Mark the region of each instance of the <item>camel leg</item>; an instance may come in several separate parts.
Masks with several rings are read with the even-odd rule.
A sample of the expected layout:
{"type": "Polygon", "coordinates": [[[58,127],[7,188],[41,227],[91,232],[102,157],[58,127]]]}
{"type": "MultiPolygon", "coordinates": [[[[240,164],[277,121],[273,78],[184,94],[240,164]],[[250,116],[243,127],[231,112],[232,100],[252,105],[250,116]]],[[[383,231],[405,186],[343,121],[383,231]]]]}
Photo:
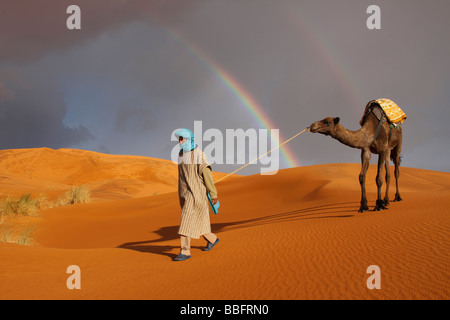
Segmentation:
{"type": "Polygon", "coordinates": [[[393,157],[395,168],[394,173],[396,181],[396,192],[395,196],[394,201],[402,201],[402,199],[399,192],[399,186],[398,182],[400,173],[399,169],[400,165],[400,153],[401,148],[398,146],[392,151],[393,153],[393,157]]]}
{"type": "Polygon", "coordinates": [[[384,205],[387,206],[389,205],[389,197],[390,179],[391,175],[390,174],[390,151],[388,151],[385,158],[385,168],[386,174],[385,178],[386,182],[386,191],[384,201],[384,205]]]}
{"type": "Polygon", "coordinates": [[[377,190],[377,199],[376,204],[374,210],[377,211],[387,209],[384,204],[383,200],[381,198],[381,191],[383,179],[382,178],[382,173],[383,167],[386,157],[386,153],[381,153],[379,154],[378,163],[378,170],[376,178],[377,190]]]}
{"type": "Polygon", "coordinates": [[[368,210],[368,209],[365,184],[367,171],[368,170],[371,156],[370,150],[368,149],[362,149],[361,156],[362,168],[359,177],[359,179],[361,187],[361,205],[359,211],[359,212],[363,212],[368,210]]]}

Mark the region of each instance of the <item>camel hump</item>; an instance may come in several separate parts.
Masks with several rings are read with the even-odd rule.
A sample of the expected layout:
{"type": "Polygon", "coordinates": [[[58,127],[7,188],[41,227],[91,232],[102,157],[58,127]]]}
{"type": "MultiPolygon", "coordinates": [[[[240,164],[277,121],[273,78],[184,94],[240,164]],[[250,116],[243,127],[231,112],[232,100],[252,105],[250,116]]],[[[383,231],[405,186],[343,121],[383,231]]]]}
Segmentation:
{"type": "Polygon", "coordinates": [[[362,117],[360,121],[360,126],[364,125],[365,122],[368,115],[368,114],[372,112],[377,118],[379,120],[381,120],[383,115],[383,110],[382,110],[380,105],[379,104],[376,100],[372,100],[368,102],[365,108],[365,110],[362,117]]]}

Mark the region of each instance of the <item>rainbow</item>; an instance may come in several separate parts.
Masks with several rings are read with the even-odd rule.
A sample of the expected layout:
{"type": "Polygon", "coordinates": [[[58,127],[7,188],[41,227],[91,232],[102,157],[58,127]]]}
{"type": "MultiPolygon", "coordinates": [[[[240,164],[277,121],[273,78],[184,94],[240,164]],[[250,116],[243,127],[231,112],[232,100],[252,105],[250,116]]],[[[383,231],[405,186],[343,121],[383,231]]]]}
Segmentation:
{"type": "MultiPolygon", "coordinates": [[[[319,32],[314,32],[311,28],[311,23],[308,15],[302,14],[301,8],[294,7],[292,3],[282,7],[287,19],[288,23],[292,26],[305,37],[308,45],[312,46],[322,59],[329,66],[331,73],[333,73],[341,86],[347,93],[355,109],[360,110],[360,105],[369,99],[363,96],[361,88],[358,88],[358,83],[345,65],[343,60],[338,53],[319,32]]],[[[228,72],[218,63],[188,40],[182,34],[167,26],[153,15],[148,14],[153,26],[154,26],[178,43],[189,52],[215,76],[221,83],[225,85],[234,96],[238,99],[240,103],[262,127],[269,130],[277,127],[269,118],[257,100],[245,89],[241,83],[228,72]]],[[[288,167],[300,166],[295,155],[287,145],[280,146],[280,153],[282,158],[288,167]]],[[[280,134],[279,138],[280,142],[286,141],[280,134]]]]}
{"type": "MultiPolygon", "coordinates": [[[[192,42],[184,40],[180,33],[166,27],[161,29],[168,33],[168,34],[185,48],[202,64],[215,75],[216,78],[229,89],[232,94],[238,99],[241,104],[259,124],[259,125],[268,130],[278,128],[269,118],[261,106],[251,94],[244,88],[242,84],[228,72],[224,68],[196,46],[192,42]]],[[[300,166],[300,162],[297,162],[296,157],[290,148],[286,144],[280,148],[281,157],[289,168],[300,166]]],[[[279,139],[278,143],[282,143],[285,139],[279,133],[279,139]]]]}
{"type": "MultiPolygon", "coordinates": [[[[218,79],[236,96],[241,103],[262,127],[269,130],[277,127],[268,117],[260,105],[255,99],[242,85],[217,63],[212,64],[209,60],[204,59],[205,55],[202,55],[203,61],[207,62],[210,68],[218,79]]],[[[280,149],[280,153],[284,161],[288,167],[295,167],[299,165],[296,160],[296,158],[292,151],[286,146],[282,146],[280,149]]],[[[280,133],[278,143],[282,143],[284,140],[280,133]]]]}

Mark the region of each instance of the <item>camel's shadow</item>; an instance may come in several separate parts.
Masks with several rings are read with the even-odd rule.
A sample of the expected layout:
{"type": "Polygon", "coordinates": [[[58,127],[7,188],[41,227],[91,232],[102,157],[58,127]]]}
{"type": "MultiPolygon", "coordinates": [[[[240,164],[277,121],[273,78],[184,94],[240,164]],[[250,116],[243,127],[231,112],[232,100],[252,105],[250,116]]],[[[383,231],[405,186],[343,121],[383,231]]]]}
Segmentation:
{"type": "MultiPolygon", "coordinates": [[[[279,213],[257,218],[225,223],[215,223],[211,225],[213,233],[220,233],[239,229],[256,227],[269,224],[288,222],[297,220],[316,219],[345,218],[352,217],[359,206],[359,202],[348,202],[344,203],[336,203],[300,209],[287,212],[279,213]]],[[[173,258],[178,254],[173,252],[178,246],[157,244],[169,241],[179,239],[178,230],[179,226],[165,226],[153,232],[160,236],[158,239],[134,242],[129,242],[119,245],[118,248],[128,249],[148,253],[163,255],[173,258]]],[[[192,249],[201,249],[201,246],[192,246],[192,249]]]]}

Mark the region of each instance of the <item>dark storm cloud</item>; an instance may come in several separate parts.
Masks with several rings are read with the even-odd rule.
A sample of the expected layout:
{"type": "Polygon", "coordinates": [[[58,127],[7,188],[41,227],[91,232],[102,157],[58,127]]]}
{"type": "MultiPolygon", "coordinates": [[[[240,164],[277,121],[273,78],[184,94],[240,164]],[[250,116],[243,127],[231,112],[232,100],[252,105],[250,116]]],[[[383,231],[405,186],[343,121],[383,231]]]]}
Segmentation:
{"type": "Polygon", "coordinates": [[[53,1],[47,0],[31,1],[27,0],[15,1],[7,1],[0,2],[0,129],[1,133],[0,142],[1,148],[48,147],[56,148],[63,147],[68,147],[88,141],[94,137],[84,125],[77,125],[69,127],[63,123],[67,112],[67,107],[58,82],[53,77],[52,69],[58,68],[53,66],[45,70],[33,67],[19,76],[17,70],[27,70],[21,65],[29,65],[50,53],[67,50],[81,42],[96,37],[106,29],[115,27],[129,19],[128,12],[122,1],[76,1],[90,10],[83,11],[82,22],[90,26],[90,32],[70,32],[66,27],[66,20],[69,16],[66,12],[66,8],[71,4],[67,1],[53,1]]]}
{"type": "Polygon", "coordinates": [[[13,94],[12,92],[3,81],[0,80],[0,101],[3,100],[10,100],[13,98],[13,94]]]}
{"type": "Polygon", "coordinates": [[[55,85],[44,79],[27,78],[22,80],[22,86],[10,84],[9,90],[13,93],[6,99],[0,99],[0,148],[4,149],[13,148],[45,147],[58,148],[84,142],[92,138],[92,136],[86,127],[80,126],[71,128],[64,125],[63,122],[66,110],[65,103],[60,92],[54,90],[55,85]]]}
{"type": "MultiPolygon", "coordinates": [[[[61,79],[64,75],[70,78],[82,65],[86,65],[85,61],[74,59],[68,60],[60,56],[89,43],[102,35],[113,33],[129,21],[149,20],[150,14],[158,16],[160,11],[174,9],[175,2],[165,1],[80,0],[75,2],[47,0],[22,0],[20,1],[1,1],[0,6],[0,112],[1,148],[45,147],[69,147],[85,143],[95,138],[84,124],[66,125],[64,121],[68,110],[61,85],[55,78],[61,79]],[[70,16],[65,11],[70,4],[77,4],[81,9],[82,29],[70,31],[66,27],[66,19],[70,16]],[[17,76],[17,70],[27,70],[27,65],[31,66],[29,71],[24,71],[23,79],[17,76]],[[48,59],[50,53],[53,57],[48,59]]],[[[123,105],[119,108],[116,126],[117,131],[144,131],[150,129],[152,112],[144,107],[131,107],[127,110],[123,105]]],[[[180,5],[177,10],[173,10],[166,17],[176,17],[186,5],[180,5]]],[[[113,69],[110,64],[104,68],[96,69],[107,76],[113,69]]],[[[109,61],[115,65],[120,65],[121,61],[109,61]]],[[[88,73],[80,76],[87,78],[93,75],[88,73]]],[[[108,58],[108,51],[101,53],[108,58]]],[[[106,151],[105,146],[101,143],[101,149],[106,151]]],[[[92,57],[83,57],[89,62],[92,57]]],[[[168,86],[163,84],[163,89],[167,90],[168,86]]],[[[93,111],[97,114],[102,111],[93,111]]]]}
{"type": "Polygon", "coordinates": [[[203,1],[153,0],[79,0],[75,1],[53,0],[2,0],[0,4],[1,17],[0,22],[0,62],[25,62],[39,57],[46,54],[50,51],[56,51],[68,49],[84,41],[95,38],[105,32],[110,32],[130,21],[154,19],[175,20],[182,16],[184,11],[191,9],[203,1]],[[66,22],[70,14],[66,13],[67,7],[73,4],[81,7],[81,30],[71,31],[66,28],[66,22]]]}
{"type": "Polygon", "coordinates": [[[66,49],[85,39],[94,37],[107,28],[119,24],[128,18],[127,11],[122,1],[114,0],[107,1],[107,6],[105,1],[75,1],[80,5],[90,9],[83,12],[82,18],[83,24],[90,25],[90,33],[70,32],[66,27],[66,21],[69,16],[66,12],[67,7],[72,3],[68,1],[40,0],[23,0],[19,1],[5,0],[0,3],[1,18],[0,23],[0,41],[1,45],[0,62],[15,62],[19,63],[28,61],[44,55],[50,51],[66,49]]]}
{"type": "Polygon", "coordinates": [[[155,116],[152,111],[148,108],[144,107],[136,107],[131,104],[127,103],[121,105],[117,111],[116,130],[120,132],[124,132],[133,131],[138,133],[142,133],[150,130],[154,127],[156,123],[155,116]]]}

